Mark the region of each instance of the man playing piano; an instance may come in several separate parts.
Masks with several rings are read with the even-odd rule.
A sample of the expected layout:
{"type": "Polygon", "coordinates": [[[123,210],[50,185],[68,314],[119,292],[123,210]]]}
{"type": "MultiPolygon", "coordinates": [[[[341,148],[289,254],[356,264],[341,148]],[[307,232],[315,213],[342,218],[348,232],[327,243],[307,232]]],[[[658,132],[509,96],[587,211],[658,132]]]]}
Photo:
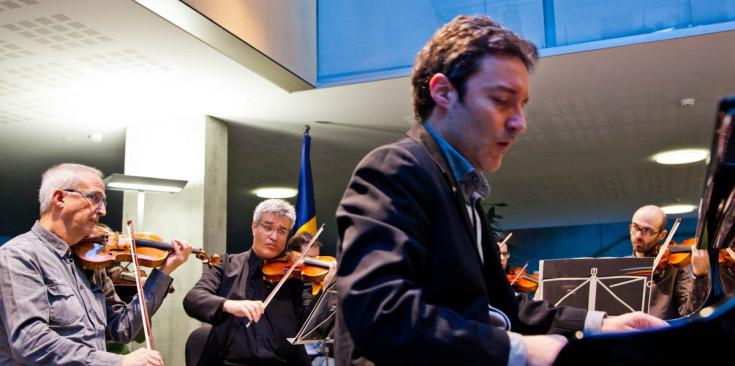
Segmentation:
{"type": "Polygon", "coordinates": [[[485,16],[459,16],[439,30],[420,51],[414,64],[412,76],[415,113],[418,121],[408,132],[408,138],[373,150],[357,166],[337,211],[339,242],[336,286],[339,299],[335,337],[336,364],[423,365],[542,365],[551,363],[567,341],[565,337],[583,331],[624,331],[664,325],[663,321],[642,312],[604,318],[602,313],[552,305],[515,295],[502,269],[497,244],[479,202],[491,192],[483,173],[496,171],[516,135],[526,130],[524,108],[529,99],[529,72],[538,56],[534,45],[485,16]]]}

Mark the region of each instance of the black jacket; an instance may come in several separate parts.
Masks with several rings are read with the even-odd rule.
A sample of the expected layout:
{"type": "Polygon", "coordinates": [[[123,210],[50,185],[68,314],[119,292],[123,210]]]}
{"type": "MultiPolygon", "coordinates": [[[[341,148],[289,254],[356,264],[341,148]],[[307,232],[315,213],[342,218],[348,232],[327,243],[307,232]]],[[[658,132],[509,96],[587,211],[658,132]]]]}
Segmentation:
{"type": "Polygon", "coordinates": [[[271,364],[310,365],[309,359],[303,346],[293,346],[286,338],[295,336],[308,313],[308,307],[312,299],[310,286],[297,279],[287,280],[266,308],[265,312],[258,323],[245,328],[248,318],[236,317],[221,310],[224,300],[265,300],[265,294],[256,297],[256,291],[251,284],[264,284],[261,272],[257,268],[261,260],[250,250],[243,253],[223,256],[222,262],[207,272],[188,293],[184,300],[184,308],[188,315],[213,326],[198,365],[209,365],[221,362],[231,342],[239,340],[237,347],[257,357],[259,362],[271,364]]]}
{"type": "Polygon", "coordinates": [[[335,336],[336,364],[425,365],[507,365],[510,344],[508,334],[489,313],[489,305],[506,313],[514,332],[525,334],[572,333],[583,328],[586,311],[572,308],[556,308],[547,302],[531,301],[525,296],[516,296],[501,266],[497,246],[485,216],[482,223],[484,266],[479,257],[475,236],[464,198],[458,191],[457,183],[443,154],[424,126],[416,125],[408,132],[408,138],[373,150],[358,165],[337,211],[339,238],[337,284],[339,303],[335,336]]]}

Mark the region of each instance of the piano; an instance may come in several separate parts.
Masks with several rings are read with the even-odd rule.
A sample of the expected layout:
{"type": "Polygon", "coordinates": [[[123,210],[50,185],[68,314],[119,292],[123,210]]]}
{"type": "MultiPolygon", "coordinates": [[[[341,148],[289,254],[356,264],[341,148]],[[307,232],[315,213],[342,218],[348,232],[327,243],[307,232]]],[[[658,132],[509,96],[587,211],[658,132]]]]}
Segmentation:
{"type": "Polygon", "coordinates": [[[735,355],[730,355],[735,349],[735,294],[725,292],[729,280],[735,283],[735,279],[727,268],[722,269],[718,261],[720,251],[735,248],[735,163],[735,137],[732,133],[732,125],[735,121],[735,95],[720,100],[715,121],[715,129],[704,189],[699,208],[696,235],[698,247],[707,249],[710,257],[710,268],[711,288],[707,299],[699,311],[689,316],[669,321],[670,327],[631,333],[602,334],[570,340],[569,344],[562,349],[554,364],[559,365],[671,365],[735,364],[735,355]]]}

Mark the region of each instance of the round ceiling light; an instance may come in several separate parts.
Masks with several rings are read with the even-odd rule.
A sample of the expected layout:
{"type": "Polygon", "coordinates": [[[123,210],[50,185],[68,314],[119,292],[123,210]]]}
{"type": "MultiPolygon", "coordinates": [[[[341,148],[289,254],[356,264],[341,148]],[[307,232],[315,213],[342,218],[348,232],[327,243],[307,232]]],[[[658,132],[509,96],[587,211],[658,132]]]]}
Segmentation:
{"type": "Polygon", "coordinates": [[[661,207],[662,210],[668,215],[673,214],[677,214],[688,213],[694,211],[697,207],[698,206],[682,204],[678,204],[676,205],[672,205],[661,207]]]}
{"type": "Polygon", "coordinates": [[[707,158],[709,154],[709,151],[705,149],[683,149],[679,150],[667,151],[656,155],[652,158],[657,162],[661,164],[671,165],[676,164],[683,164],[695,162],[703,160],[707,158]]]}
{"type": "Polygon", "coordinates": [[[297,195],[297,190],[292,188],[281,188],[273,187],[271,188],[260,188],[253,191],[258,197],[265,198],[289,198],[293,197],[297,195]]]}
{"type": "Polygon", "coordinates": [[[90,140],[97,143],[102,141],[103,137],[102,134],[98,133],[92,133],[88,135],[89,140],[90,140]]]}

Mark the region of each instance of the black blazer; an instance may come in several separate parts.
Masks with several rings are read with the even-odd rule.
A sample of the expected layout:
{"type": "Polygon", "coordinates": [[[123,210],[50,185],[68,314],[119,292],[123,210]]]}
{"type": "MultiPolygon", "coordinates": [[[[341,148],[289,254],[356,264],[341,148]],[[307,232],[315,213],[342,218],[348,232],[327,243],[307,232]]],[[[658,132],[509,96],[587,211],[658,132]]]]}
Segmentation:
{"type": "Polygon", "coordinates": [[[507,365],[510,339],[498,320],[489,315],[489,305],[506,315],[514,332],[525,334],[570,333],[583,328],[586,311],[572,308],[556,308],[545,302],[529,300],[527,296],[516,296],[501,267],[497,246],[486,217],[482,214],[483,264],[478,253],[474,230],[467,212],[466,201],[458,191],[458,185],[443,154],[427,130],[417,123],[408,133],[408,138],[373,150],[357,166],[337,211],[338,232],[339,236],[337,284],[339,303],[335,336],[336,364],[427,365],[469,364],[507,365]]]}
{"type": "MultiPolygon", "coordinates": [[[[206,272],[184,298],[184,308],[188,315],[199,320],[213,325],[198,365],[209,365],[221,362],[235,333],[244,331],[239,327],[244,327],[248,322],[247,318],[234,316],[221,310],[225,299],[234,300],[253,300],[254,290],[248,286],[248,278],[253,275],[260,260],[252,251],[223,256],[221,263],[206,272]]],[[[286,281],[267,307],[260,321],[270,324],[275,334],[266,340],[282,360],[284,358],[289,365],[310,365],[310,361],[303,346],[295,346],[289,343],[286,338],[295,336],[308,313],[308,307],[312,299],[310,286],[297,279],[291,279],[286,281]]],[[[263,281],[262,277],[257,280],[263,281]]]]}

